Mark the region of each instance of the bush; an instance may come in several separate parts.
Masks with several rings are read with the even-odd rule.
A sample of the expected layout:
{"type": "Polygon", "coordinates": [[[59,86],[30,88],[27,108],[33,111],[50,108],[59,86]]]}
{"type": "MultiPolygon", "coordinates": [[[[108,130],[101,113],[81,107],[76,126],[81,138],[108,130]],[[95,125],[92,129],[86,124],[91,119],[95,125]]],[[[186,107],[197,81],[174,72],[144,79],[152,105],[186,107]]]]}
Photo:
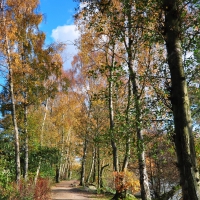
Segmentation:
{"type": "Polygon", "coordinates": [[[0,200],[8,200],[11,193],[7,188],[4,188],[0,187],[0,200]]]}
{"type": "Polygon", "coordinates": [[[36,184],[35,185],[33,180],[26,181],[26,182],[22,180],[23,181],[20,181],[18,188],[16,184],[17,183],[12,184],[8,189],[8,187],[4,189],[5,188],[0,188],[0,200],[50,200],[50,180],[48,179],[39,178],[36,184]]]}
{"type": "Polygon", "coordinates": [[[40,178],[37,182],[37,183],[34,190],[34,200],[46,200],[50,199],[50,180],[48,179],[44,179],[40,178]]]}
{"type": "Polygon", "coordinates": [[[140,191],[140,184],[138,179],[133,172],[129,172],[128,170],[124,172],[114,172],[115,183],[115,187],[118,192],[120,193],[124,191],[130,190],[133,193],[140,191]]]}

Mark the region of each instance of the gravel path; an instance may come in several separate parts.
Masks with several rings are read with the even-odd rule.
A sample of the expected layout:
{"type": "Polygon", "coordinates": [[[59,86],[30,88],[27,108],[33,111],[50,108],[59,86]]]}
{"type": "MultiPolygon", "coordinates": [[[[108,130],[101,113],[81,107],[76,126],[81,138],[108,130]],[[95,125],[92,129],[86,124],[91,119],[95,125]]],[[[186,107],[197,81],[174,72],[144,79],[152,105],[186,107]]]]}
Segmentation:
{"type": "Polygon", "coordinates": [[[74,180],[70,180],[72,181],[63,181],[59,183],[54,185],[51,189],[51,196],[52,200],[70,200],[74,199],[83,200],[90,199],[90,200],[94,199],[96,195],[94,194],[92,194],[87,191],[81,190],[79,186],[78,187],[79,182],[74,180]]]}

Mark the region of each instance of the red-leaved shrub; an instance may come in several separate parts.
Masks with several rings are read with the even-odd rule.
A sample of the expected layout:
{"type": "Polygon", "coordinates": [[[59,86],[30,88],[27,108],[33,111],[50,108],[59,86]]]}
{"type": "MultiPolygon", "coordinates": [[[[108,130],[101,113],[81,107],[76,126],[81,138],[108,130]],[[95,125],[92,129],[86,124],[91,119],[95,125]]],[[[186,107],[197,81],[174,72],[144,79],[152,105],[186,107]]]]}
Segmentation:
{"type": "Polygon", "coordinates": [[[21,180],[18,186],[15,184],[13,184],[13,191],[11,195],[10,196],[9,200],[50,200],[50,181],[49,179],[39,178],[36,183],[35,185],[34,180],[29,180],[27,181],[21,180]]]}
{"type": "Polygon", "coordinates": [[[34,200],[46,200],[50,199],[50,181],[49,179],[39,178],[37,182],[34,189],[34,200]]]}

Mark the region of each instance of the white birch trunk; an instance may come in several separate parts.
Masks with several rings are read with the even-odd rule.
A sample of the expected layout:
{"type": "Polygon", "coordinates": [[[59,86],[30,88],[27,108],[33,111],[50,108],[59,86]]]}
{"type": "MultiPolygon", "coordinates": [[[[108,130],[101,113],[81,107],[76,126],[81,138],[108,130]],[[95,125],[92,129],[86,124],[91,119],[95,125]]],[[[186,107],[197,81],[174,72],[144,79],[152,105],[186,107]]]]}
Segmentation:
{"type": "Polygon", "coordinates": [[[20,165],[20,157],[19,138],[19,134],[17,121],[16,110],[16,106],[14,93],[13,74],[11,59],[10,47],[9,45],[7,29],[6,19],[4,13],[4,1],[2,0],[1,3],[1,7],[3,22],[3,24],[5,32],[5,47],[7,59],[9,80],[9,86],[11,98],[12,110],[12,117],[14,129],[15,137],[15,151],[16,177],[16,181],[18,185],[20,181],[21,172],[20,165]]]}

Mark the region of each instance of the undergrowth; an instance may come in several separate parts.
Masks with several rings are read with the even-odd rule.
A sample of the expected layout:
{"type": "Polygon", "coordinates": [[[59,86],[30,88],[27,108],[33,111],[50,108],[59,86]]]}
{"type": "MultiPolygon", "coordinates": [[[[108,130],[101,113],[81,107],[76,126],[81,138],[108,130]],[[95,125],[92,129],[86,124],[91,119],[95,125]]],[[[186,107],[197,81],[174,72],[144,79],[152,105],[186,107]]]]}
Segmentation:
{"type": "Polygon", "coordinates": [[[50,200],[50,181],[49,179],[39,178],[37,181],[36,185],[33,180],[29,180],[25,182],[24,180],[20,181],[19,185],[17,187],[16,183],[13,183],[6,187],[7,188],[0,187],[0,200],[50,200]]]}

